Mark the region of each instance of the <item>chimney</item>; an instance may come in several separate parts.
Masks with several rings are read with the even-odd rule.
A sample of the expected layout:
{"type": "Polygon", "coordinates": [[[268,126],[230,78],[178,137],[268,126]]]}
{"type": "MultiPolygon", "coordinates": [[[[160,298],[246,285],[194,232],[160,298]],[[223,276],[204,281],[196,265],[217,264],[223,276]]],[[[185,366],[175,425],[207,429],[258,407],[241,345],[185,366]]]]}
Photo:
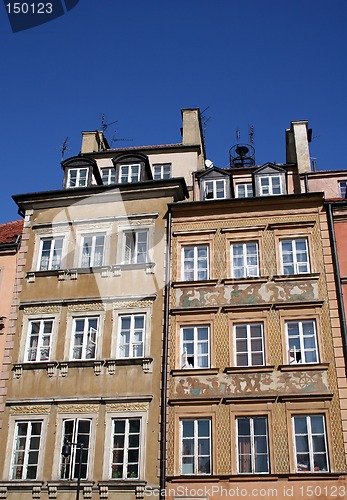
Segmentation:
{"type": "Polygon", "coordinates": [[[91,132],[82,132],[82,140],[81,153],[90,153],[103,151],[109,149],[109,145],[102,131],[93,131],[91,132]]]}
{"type": "Polygon", "coordinates": [[[201,151],[199,157],[199,169],[204,168],[205,154],[205,150],[204,139],[203,137],[200,110],[199,108],[187,108],[181,110],[182,118],[182,145],[200,145],[201,151]]]}
{"type": "Polygon", "coordinates": [[[290,129],[286,129],[286,163],[293,163],[297,164],[299,173],[311,172],[311,163],[310,158],[309,143],[311,140],[311,129],[308,129],[308,121],[305,120],[301,121],[292,121],[290,129]]]}

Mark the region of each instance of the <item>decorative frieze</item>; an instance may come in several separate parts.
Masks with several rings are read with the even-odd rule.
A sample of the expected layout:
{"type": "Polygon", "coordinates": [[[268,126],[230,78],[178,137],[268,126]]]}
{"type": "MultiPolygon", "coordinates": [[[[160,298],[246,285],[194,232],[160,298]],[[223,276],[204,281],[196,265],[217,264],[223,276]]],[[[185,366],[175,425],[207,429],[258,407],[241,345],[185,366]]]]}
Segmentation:
{"type": "Polygon", "coordinates": [[[61,309],[61,306],[57,305],[47,305],[45,306],[28,306],[24,307],[24,314],[30,315],[41,314],[52,314],[59,313],[61,309]]]}
{"type": "Polygon", "coordinates": [[[153,300],[148,300],[144,299],[144,300],[139,299],[135,299],[132,301],[130,300],[113,302],[113,308],[114,310],[131,308],[132,309],[137,307],[140,308],[148,308],[152,306],[153,304],[153,300]]]}
{"type": "Polygon", "coordinates": [[[110,412],[113,411],[148,411],[149,407],[149,403],[145,402],[131,402],[127,403],[112,403],[106,404],[106,411],[110,412]]]}
{"type": "Polygon", "coordinates": [[[47,414],[51,411],[51,406],[49,405],[28,405],[24,406],[10,406],[10,413],[13,414],[47,414]]]}
{"type": "Polygon", "coordinates": [[[69,304],[68,307],[68,311],[73,312],[97,311],[104,311],[105,307],[103,303],[101,302],[95,302],[93,303],[87,303],[69,304]]]}
{"type": "Polygon", "coordinates": [[[61,413],[97,413],[99,408],[99,405],[95,404],[60,404],[62,405],[58,405],[58,412],[61,413]]]}

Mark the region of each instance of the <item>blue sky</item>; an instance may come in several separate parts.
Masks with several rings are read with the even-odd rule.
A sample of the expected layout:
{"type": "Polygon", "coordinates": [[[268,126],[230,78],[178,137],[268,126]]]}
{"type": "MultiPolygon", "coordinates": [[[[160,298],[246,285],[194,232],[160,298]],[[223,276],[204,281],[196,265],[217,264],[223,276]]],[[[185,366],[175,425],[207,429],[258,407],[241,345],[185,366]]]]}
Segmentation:
{"type": "Polygon", "coordinates": [[[17,208],[11,198],[11,194],[60,189],[62,182],[59,145],[69,136],[69,157],[79,153],[82,130],[93,130],[101,127],[101,115],[105,113],[107,122],[118,121],[107,130],[110,141],[116,130],[116,137],[131,139],[127,142],[115,142],[116,147],[180,142],[181,107],[207,108],[206,148],[208,157],[219,167],[227,166],[229,148],[236,143],[235,130],[240,128],[242,141],[247,142],[248,125],[254,125],[257,164],[285,161],[285,130],[292,120],[307,119],[314,132],[310,155],[317,158],[318,169],[347,169],[344,153],[347,140],[346,102],[347,84],[347,2],[343,0],[292,0],[288,2],[276,0],[150,0],[146,1],[80,0],[77,6],[64,16],[44,25],[15,34],[11,32],[4,5],[0,4],[0,43],[2,71],[0,81],[0,166],[2,173],[2,190],[0,223],[17,219],[17,208]]]}

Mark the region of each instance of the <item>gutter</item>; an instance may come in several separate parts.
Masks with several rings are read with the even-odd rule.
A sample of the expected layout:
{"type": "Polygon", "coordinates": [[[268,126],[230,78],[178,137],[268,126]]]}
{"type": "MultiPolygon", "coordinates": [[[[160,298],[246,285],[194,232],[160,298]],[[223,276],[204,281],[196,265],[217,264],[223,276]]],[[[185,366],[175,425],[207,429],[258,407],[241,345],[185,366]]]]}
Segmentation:
{"type": "MultiPolygon", "coordinates": [[[[346,316],[344,307],[342,285],[341,287],[340,271],[338,259],[336,240],[333,221],[333,206],[338,204],[333,202],[324,202],[327,208],[327,212],[328,226],[330,237],[332,253],[332,257],[334,272],[337,295],[338,309],[339,313],[341,330],[342,340],[342,344],[345,361],[345,371],[347,377],[347,333],[346,316]]],[[[337,205],[347,206],[346,202],[341,202],[337,205]]]]}
{"type": "Polygon", "coordinates": [[[0,252],[5,251],[12,250],[16,250],[19,248],[21,240],[21,235],[18,235],[15,242],[13,243],[8,243],[0,244],[0,252]]]}
{"type": "Polygon", "coordinates": [[[166,460],[167,428],[167,381],[168,359],[169,335],[169,312],[170,290],[170,273],[171,251],[171,208],[169,204],[168,209],[166,236],[166,261],[165,286],[164,309],[163,345],[162,366],[161,389],[161,408],[160,415],[161,419],[160,424],[160,498],[165,500],[166,474],[166,460]]]}

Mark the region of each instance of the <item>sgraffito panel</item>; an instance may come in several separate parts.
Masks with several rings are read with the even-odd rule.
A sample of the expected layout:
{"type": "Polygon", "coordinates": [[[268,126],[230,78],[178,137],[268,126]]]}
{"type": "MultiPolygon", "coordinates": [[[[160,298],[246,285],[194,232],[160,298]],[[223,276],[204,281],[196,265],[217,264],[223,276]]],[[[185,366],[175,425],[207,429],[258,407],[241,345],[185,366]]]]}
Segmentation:
{"type": "Polygon", "coordinates": [[[177,377],[173,397],[179,398],[210,397],[217,396],[222,397],[258,395],[265,396],[273,396],[307,394],[327,394],[328,390],[327,373],[322,370],[315,370],[304,372],[284,372],[276,371],[269,373],[265,373],[221,374],[217,376],[198,376],[177,377]]]}

